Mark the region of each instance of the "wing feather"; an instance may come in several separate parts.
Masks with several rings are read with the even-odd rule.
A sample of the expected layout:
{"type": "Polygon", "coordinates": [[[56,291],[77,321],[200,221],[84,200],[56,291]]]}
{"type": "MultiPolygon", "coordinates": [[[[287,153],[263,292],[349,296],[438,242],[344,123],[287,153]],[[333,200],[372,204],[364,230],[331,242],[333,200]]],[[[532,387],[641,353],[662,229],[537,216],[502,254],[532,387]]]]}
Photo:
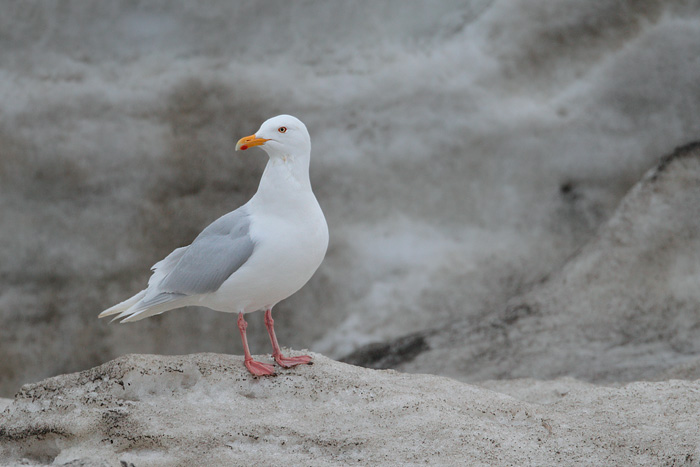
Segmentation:
{"type": "MultiPolygon", "coordinates": [[[[221,217],[208,226],[181,255],[177,262],[157,286],[158,292],[168,294],[194,295],[213,292],[219,289],[223,282],[242,266],[250,257],[254,251],[255,245],[249,234],[250,226],[250,218],[247,208],[244,206],[234,211],[221,217]]],[[[180,253],[180,249],[174,252],[180,253]]],[[[163,263],[167,262],[168,257],[163,263]]]]}

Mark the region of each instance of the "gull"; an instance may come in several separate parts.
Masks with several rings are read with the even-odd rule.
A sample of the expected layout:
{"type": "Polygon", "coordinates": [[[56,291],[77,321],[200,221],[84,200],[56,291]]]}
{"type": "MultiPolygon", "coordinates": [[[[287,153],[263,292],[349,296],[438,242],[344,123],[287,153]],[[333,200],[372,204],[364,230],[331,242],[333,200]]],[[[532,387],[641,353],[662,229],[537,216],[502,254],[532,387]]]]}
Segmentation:
{"type": "Polygon", "coordinates": [[[151,268],[153,272],[146,288],[132,297],[100,313],[99,318],[112,315],[123,323],[136,321],[177,308],[188,306],[203,306],[218,311],[238,314],[237,322],[243,344],[245,367],[255,376],[274,375],[274,366],[253,360],[247,343],[245,314],[265,310],[265,323],[273,348],[272,358],[283,368],[311,363],[311,356],[284,357],[276,338],[271,311],[276,304],[298,291],[312,276],[324,259],[329,238],[326,220],[311,187],[309,172],[311,143],[308,131],[301,121],[289,115],[280,115],[264,122],[255,134],[241,138],[235,147],[242,151],[258,146],[266,152],[269,158],[256,193],[246,204],[214,221],[199,234],[189,246],[178,248],[151,268]]]}

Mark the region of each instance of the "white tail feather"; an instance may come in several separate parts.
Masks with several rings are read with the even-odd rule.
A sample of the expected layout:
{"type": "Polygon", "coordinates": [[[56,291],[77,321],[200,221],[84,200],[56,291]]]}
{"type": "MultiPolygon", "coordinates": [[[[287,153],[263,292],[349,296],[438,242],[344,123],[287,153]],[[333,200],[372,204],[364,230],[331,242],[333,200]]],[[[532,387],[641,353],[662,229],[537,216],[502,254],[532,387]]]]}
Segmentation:
{"type": "Polygon", "coordinates": [[[136,321],[177,308],[184,306],[181,299],[167,302],[161,303],[144,308],[136,308],[133,310],[127,310],[123,312],[118,316],[113,319],[116,320],[123,318],[119,323],[127,323],[136,321]]]}
{"type": "MultiPolygon", "coordinates": [[[[184,305],[171,305],[167,308],[163,309],[162,305],[166,305],[161,301],[152,302],[147,300],[148,305],[144,306],[143,301],[148,291],[151,290],[150,297],[157,296],[157,285],[174,267],[184,254],[188,247],[182,247],[175,250],[165,258],[154,265],[150,270],[154,271],[150,278],[148,283],[149,287],[145,289],[128,299],[107,309],[98,315],[98,318],[119,314],[112,321],[127,317],[130,319],[121,321],[121,322],[134,321],[184,305]],[[160,311],[151,312],[152,309],[156,309],[160,311]]],[[[171,304],[176,297],[170,297],[167,302],[171,304]]]]}
{"type": "Polygon", "coordinates": [[[130,308],[144,297],[146,293],[146,290],[142,290],[142,291],[138,293],[130,298],[107,309],[102,312],[98,315],[98,318],[101,318],[116,314],[121,313],[130,308]]]}
{"type": "Polygon", "coordinates": [[[176,308],[188,305],[187,296],[180,294],[161,293],[149,294],[147,289],[144,293],[141,299],[126,309],[122,309],[121,313],[114,317],[111,321],[122,320],[121,323],[130,322],[135,321],[176,308]]]}

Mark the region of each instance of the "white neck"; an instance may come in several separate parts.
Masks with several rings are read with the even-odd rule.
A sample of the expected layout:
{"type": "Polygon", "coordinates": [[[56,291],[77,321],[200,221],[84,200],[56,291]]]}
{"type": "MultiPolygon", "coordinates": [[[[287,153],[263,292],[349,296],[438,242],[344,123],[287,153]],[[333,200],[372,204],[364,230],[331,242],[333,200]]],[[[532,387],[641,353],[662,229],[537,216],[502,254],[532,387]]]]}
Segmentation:
{"type": "Polygon", "coordinates": [[[263,173],[256,196],[278,196],[289,196],[290,192],[296,191],[311,192],[311,187],[309,173],[309,167],[310,159],[308,154],[304,156],[286,155],[276,155],[271,155],[263,173]]]}

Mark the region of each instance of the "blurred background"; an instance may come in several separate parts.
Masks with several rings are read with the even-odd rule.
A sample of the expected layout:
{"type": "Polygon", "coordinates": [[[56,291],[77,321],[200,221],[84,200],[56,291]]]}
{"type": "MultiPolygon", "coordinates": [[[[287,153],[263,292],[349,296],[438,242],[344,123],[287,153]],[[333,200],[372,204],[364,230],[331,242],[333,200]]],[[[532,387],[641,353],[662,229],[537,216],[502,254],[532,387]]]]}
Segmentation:
{"type": "MultiPolygon", "coordinates": [[[[664,155],[700,136],[700,3],[688,0],[519,0],[300,2],[274,1],[25,1],[0,1],[0,396],[10,397],[22,384],[57,374],[85,369],[126,353],[242,352],[234,316],[202,309],[177,310],[133,324],[119,325],[97,320],[97,313],[144,288],[152,266],[175,248],[188,244],[209,222],[243,204],[254,193],[267,158],[262,151],[234,152],[236,139],[254,132],[265,119],[284,112],[304,120],[312,136],[311,182],[329,223],[331,239],[327,258],[309,285],[274,309],[280,344],[342,358],[368,344],[386,342],[428,330],[486,321],[562,268],[613,214],[624,194],[664,155]]],[[[270,352],[262,314],[248,315],[251,350],[256,355],[270,352]]],[[[696,329],[697,293],[679,326],[696,329]]],[[[473,380],[473,369],[434,371],[473,380]]],[[[689,358],[700,351],[692,346],[680,350],[689,358]]],[[[479,377],[513,377],[507,370],[479,377]]],[[[577,374],[574,366],[560,369],[557,374],[577,374]]],[[[553,376],[540,369],[523,375],[553,376]]],[[[432,371],[429,363],[410,371],[432,371]]]]}

